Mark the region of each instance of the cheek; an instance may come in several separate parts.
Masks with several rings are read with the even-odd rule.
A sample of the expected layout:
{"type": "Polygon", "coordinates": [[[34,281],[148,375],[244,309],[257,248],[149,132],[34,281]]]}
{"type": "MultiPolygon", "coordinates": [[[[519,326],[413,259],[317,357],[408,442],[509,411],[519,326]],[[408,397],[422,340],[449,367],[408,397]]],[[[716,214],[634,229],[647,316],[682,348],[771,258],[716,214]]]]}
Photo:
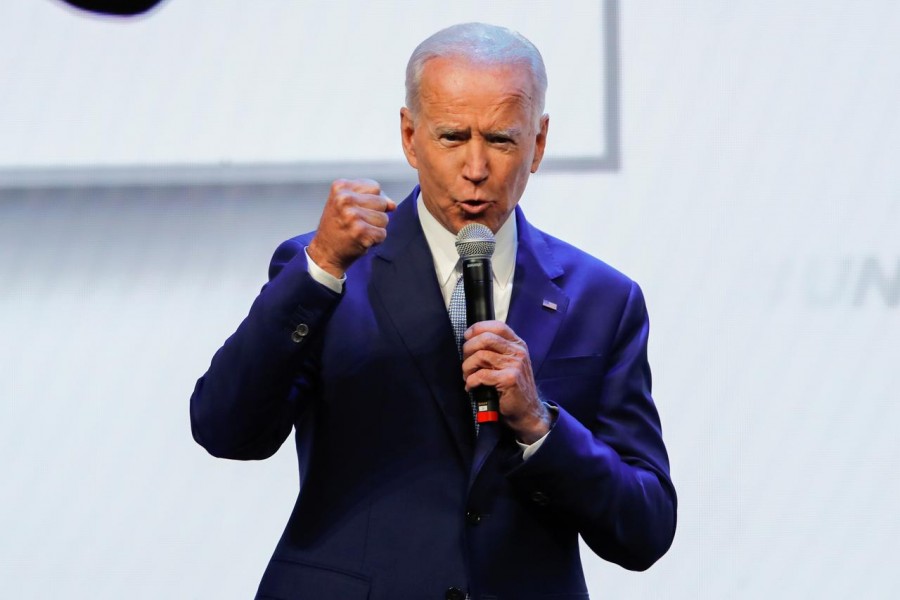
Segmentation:
{"type": "Polygon", "coordinates": [[[518,191],[521,192],[524,188],[530,174],[530,163],[525,163],[521,161],[517,160],[506,169],[505,174],[506,188],[512,192],[518,191]]]}
{"type": "Polygon", "coordinates": [[[438,153],[430,153],[427,161],[428,173],[429,179],[442,187],[448,187],[453,180],[455,171],[454,167],[453,158],[449,153],[438,153]]]}

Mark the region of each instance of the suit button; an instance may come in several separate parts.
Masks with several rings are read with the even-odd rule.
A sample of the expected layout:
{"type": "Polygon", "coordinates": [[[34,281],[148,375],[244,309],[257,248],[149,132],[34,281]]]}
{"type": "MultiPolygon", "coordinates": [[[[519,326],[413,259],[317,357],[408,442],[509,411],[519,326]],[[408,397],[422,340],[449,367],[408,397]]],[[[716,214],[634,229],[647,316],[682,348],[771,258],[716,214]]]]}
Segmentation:
{"type": "Polygon", "coordinates": [[[304,337],[308,335],[309,331],[309,327],[304,323],[300,323],[292,333],[291,338],[293,342],[298,343],[302,341],[304,337]]]}
{"type": "Polygon", "coordinates": [[[550,501],[549,497],[544,492],[540,491],[534,491],[531,496],[531,500],[536,504],[543,507],[548,505],[550,501]]]}
{"type": "Polygon", "coordinates": [[[469,525],[477,525],[481,521],[482,517],[479,513],[472,511],[468,511],[466,514],[466,519],[469,525]]]}
{"type": "Polygon", "coordinates": [[[456,587],[451,587],[446,590],[445,596],[445,600],[465,600],[466,594],[460,589],[456,587]]]}

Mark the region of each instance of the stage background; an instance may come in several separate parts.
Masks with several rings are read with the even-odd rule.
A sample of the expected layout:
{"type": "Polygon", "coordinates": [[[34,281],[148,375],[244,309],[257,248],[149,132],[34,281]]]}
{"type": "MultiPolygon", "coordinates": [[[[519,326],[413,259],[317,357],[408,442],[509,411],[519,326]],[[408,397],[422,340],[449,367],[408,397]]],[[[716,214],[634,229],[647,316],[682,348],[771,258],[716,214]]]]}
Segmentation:
{"type": "Polygon", "coordinates": [[[191,440],[187,399],[214,352],[240,321],[264,280],[270,254],[281,240],[314,227],[331,177],[375,176],[398,201],[407,194],[416,174],[403,164],[397,133],[405,60],[419,39],[443,25],[473,19],[507,23],[538,43],[549,66],[551,124],[547,167],[534,177],[521,204],[532,222],[598,256],[640,281],[649,303],[654,387],[679,496],[679,527],[672,550],[647,573],[631,574],[584,551],[583,560],[593,598],[888,598],[900,585],[897,567],[900,446],[895,442],[900,321],[900,115],[900,5],[888,0],[724,3],[711,0],[452,3],[168,1],[144,18],[128,21],[87,17],[52,1],[6,0],[0,8],[0,333],[0,596],[20,598],[250,598],[296,499],[297,478],[292,442],[267,461],[242,463],[213,459],[191,440]]]}

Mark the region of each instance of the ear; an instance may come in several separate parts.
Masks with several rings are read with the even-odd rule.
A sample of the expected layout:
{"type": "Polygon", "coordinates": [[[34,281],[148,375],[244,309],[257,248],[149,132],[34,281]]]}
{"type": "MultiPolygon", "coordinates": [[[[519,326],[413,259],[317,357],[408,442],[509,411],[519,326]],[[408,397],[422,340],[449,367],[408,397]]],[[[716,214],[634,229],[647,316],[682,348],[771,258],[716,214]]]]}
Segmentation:
{"type": "Polygon", "coordinates": [[[409,108],[404,107],[400,109],[401,125],[401,139],[404,153],[409,164],[413,169],[418,169],[417,162],[417,158],[413,141],[415,130],[415,120],[409,108]]]}
{"type": "Polygon", "coordinates": [[[549,114],[544,114],[540,120],[539,130],[536,136],[535,143],[535,151],[531,166],[531,173],[535,173],[538,169],[543,157],[545,148],[549,122],[549,114]]]}

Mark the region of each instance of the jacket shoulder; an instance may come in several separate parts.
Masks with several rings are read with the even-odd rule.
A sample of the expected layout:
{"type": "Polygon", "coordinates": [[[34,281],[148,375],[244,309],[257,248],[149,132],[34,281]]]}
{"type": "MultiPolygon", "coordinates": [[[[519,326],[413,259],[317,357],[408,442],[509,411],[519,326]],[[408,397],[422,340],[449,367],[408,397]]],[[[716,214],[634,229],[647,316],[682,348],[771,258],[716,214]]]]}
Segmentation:
{"type": "Polygon", "coordinates": [[[538,229],[533,229],[534,234],[540,237],[552,257],[562,272],[559,282],[565,287],[567,282],[577,282],[581,285],[603,289],[607,293],[613,291],[627,296],[637,284],[627,275],[602,260],[571,244],[538,229]]]}

